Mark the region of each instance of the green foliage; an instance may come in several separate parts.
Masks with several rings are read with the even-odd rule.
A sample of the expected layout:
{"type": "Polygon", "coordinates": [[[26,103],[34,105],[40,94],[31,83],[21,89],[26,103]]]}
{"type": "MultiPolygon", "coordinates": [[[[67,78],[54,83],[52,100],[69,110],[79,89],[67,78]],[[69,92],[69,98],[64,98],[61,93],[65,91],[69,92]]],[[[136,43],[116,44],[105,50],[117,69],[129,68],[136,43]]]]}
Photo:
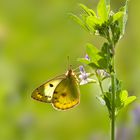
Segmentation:
{"type": "Polygon", "coordinates": [[[128,17],[128,0],[126,0],[126,3],[124,7],[120,8],[120,11],[123,12],[123,16],[121,17],[119,21],[121,33],[121,37],[124,35],[125,31],[125,29],[128,17]]]}
{"type": "Polygon", "coordinates": [[[73,14],[70,14],[71,18],[84,28],[85,30],[89,31],[88,27],[86,25],[79,17],[73,14]]]}
{"type": "Polygon", "coordinates": [[[85,5],[81,4],[79,5],[83,12],[79,17],[75,15],[71,14],[71,17],[86,30],[93,34],[98,35],[99,35],[105,38],[109,41],[111,41],[111,39],[114,46],[122,37],[124,35],[125,29],[126,24],[128,15],[128,1],[126,1],[126,5],[121,8],[120,9],[117,13],[113,13],[113,11],[110,11],[110,6],[109,1],[104,0],[100,0],[97,7],[97,14],[91,9],[87,8],[85,5]]]}
{"type": "Polygon", "coordinates": [[[122,84],[120,80],[116,78],[116,74],[114,66],[115,47],[118,42],[122,37],[124,35],[128,14],[128,0],[126,0],[125,6],[121,7],[116,13],[110,10],[110,1],[104,0],[100,0],[97,7],[97,14],[91,9],[87,8],[84,4],[80,4],[80,6],[83,11],[83,12],[80,17],[73,15],[74,19],[83,27],[88,31],[93,34],[96,35],[100,35],[100,36],[105,38],[107,40],[103,44],[101,48],[102,49],[96,49],[98,48],[91,44],[86,44],[86,55],[87,53],[89,59],[85,58],[83,58],[77,59],[84,64],[89,66],[98,74],[96,74],[102,93],[101,97],[96,98],[102,103],[104,101],[109,112],[110,119],[111,119],[118,114],[118,112],[129,104],[133,102],[136,98],[135,96],[128,96],[128,92],[126,90],[122,89],[122,84]],[[108,91],[104,91],[103,87],[102,86],[102,81],[107,78],[100,78],[100,73],[97,73],[98,70],[102,70],[108,74],[109,75],[113,75],[109,76],[111,82],[112,76],[113,76],[114,82],[112,82],[110,87],[109,87],[108,91]]]}
{"type": "Polygon", "coordinates": [[[90,66],[95,69],[104,69],[108,72],[110,72],[112,68],[111,65],[111,60],[113,56],[113,55],[110,49],[110,45],[109,44],[105,42],[102,47],[101,50],[97,49],[96,47],[91,44],[87,44],[86,48],[86,52],[89,58],[88,60],[85,58],[83,58],[77,59],[81,62],[90,66]]]}
{"type": "Polygon", "coordinates": [[[86,5],[80,4],[79,5],[81,8],[85,13],[86,14],[90,16],[96,16],[95,12],[91,9],[90,9],[85,6],[86,5]]]}
{"type": "Polygon", "coordinates": [[[124,91],[121,91],[120,95],[120,99],[124,107],[128,105],[133,102],[136,98],[135,96],[128,96],[128,92],[126,90],[122,90],[124,91]]]}
{"type": "MultiPolygon", "coordinates": [[[[116,90],[115,105],[115,116],[116,114],[116,117],[120,110],[121,110],[125,107],[131,103],[135,100],[136,100],[136,96],[128,96],[128,94],[127,90],[123,90],[122,87],[122,85],[121,80],[120,82],[117,78],[116,80],[116,84],[115,88],[116,86],[116,90]]],[[[111,94],[112,89],[111,88],[113,87],[110,87],[108,92],[105,92],[103,98],[105,102],[108,109],[110,118],[112,117],[111,111],[112,109],[112,104],[111,100],[112,96],[111,97],[112,92],[111,94]]]]}
{"type": "Polygon", "coordinates": [[[102,23],[108,20],[110,10],[110,6],[109,3],[106,3],[106,0],[100,0],[97,7],[97,11],[98,15],[102,22],[102,23]]]}

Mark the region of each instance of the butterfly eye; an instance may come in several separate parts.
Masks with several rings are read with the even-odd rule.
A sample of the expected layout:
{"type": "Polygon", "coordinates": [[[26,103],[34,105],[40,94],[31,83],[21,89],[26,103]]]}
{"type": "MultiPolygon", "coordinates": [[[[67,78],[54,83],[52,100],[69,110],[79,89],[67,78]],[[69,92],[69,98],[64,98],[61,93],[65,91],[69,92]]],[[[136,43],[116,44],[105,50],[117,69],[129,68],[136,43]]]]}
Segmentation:
{"type": "Polygon", "coordinates": [[[53,84],[49,84],[50,87],[53,87],[53,84]]]}

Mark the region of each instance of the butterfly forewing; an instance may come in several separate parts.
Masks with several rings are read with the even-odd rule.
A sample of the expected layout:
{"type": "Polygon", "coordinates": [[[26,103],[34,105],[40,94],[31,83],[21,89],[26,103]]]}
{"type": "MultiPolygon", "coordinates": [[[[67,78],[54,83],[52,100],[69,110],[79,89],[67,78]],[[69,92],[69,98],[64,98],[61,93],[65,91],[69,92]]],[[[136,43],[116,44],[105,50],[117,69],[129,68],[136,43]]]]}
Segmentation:
{"type": "Polygon", "coordinates": [[[52,99],[54,91],[58,84],[62,81],[64,77],[59,77],[55,78],[51,80],[50,80],[34,90],[31,97],[34,99],[44,102],[49,103],[53,102],[52,101],[52,99]]]}
{"type": "Polygon", "coordinates": [[[62,110],[65,110],[73,107],[79,103],[79,99],[80,93],[79,86],[76,76],[72,71],[69,71],[69,72],[65,79],[62,80],[55,89],[53,95],[52,103],[54,107],[54,108],[62,110]]]}

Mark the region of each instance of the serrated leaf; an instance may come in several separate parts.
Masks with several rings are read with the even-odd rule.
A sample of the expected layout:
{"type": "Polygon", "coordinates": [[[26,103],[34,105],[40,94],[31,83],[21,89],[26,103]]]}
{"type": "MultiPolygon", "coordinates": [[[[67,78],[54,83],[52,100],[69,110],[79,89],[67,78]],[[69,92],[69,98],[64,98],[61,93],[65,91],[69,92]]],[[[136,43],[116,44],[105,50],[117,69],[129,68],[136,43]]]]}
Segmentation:
{"type": "MultiPolygon", "coordinates": [[[[103,22],[106,21],[107,21],[110,8],[109,7],[111,6],[107,5],[106,0],[100,0],[97,7],[97,11],[98,15],[102,20],[103,22]]],[[[107,2],[108,2],[108,1],[107,0],[107,2]]]]}

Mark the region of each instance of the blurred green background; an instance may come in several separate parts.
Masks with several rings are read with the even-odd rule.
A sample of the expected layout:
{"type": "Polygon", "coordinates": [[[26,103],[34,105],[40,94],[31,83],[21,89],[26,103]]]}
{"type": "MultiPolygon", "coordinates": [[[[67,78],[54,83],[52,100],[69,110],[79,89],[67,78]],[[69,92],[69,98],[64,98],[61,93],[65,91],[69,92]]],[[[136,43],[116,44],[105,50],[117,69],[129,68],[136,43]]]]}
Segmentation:
{"type": "MultiPolygon", "coordinates": [[[[96,99],[96,96],[100,94],[99,86],[95,85],[87,85],[80,87],[81,91],[81,103],[77,107],[70,110],[62,112],[54,110],[51,105],[35,101],[31,99],[31,93],[33,89],[47,80],[57,75],[64,73],[67,69],[67,56],[70,56],[70,62],[75,69],[79,64],[76,59],[85,55],[85,46],[87,42],[93,43],[97,46],[101,45],[101,38],[90,35],[72,20],[68,15],[68,13],[72,12],[78,15],[79,11],[78,3],[82,3],[95,10],[98,0],[17,0],[0,0],[0,139],[3,140],[80,140],[109,140],[109,133],[110,123],[108,117],[107,109],[101,105],[96,99]]],[[[117,140],[140,140],[140,55],[140,27],[139,29],[140,21],[139,9],[140,1],[138,0],[134,0],[129,2],[129,18],[124,38],[120,42],[117,47],[116,54],[116,67],[118,77],[123,80],[123,84],[124,88],[128,89],[130,95],[137,95],[137,101],[125,109],[119,114],[117,121],[117,140]]],[[[121,6],[125,2],[121,0],[111,0],[112,9],[115,10],[121,6]]]]}

